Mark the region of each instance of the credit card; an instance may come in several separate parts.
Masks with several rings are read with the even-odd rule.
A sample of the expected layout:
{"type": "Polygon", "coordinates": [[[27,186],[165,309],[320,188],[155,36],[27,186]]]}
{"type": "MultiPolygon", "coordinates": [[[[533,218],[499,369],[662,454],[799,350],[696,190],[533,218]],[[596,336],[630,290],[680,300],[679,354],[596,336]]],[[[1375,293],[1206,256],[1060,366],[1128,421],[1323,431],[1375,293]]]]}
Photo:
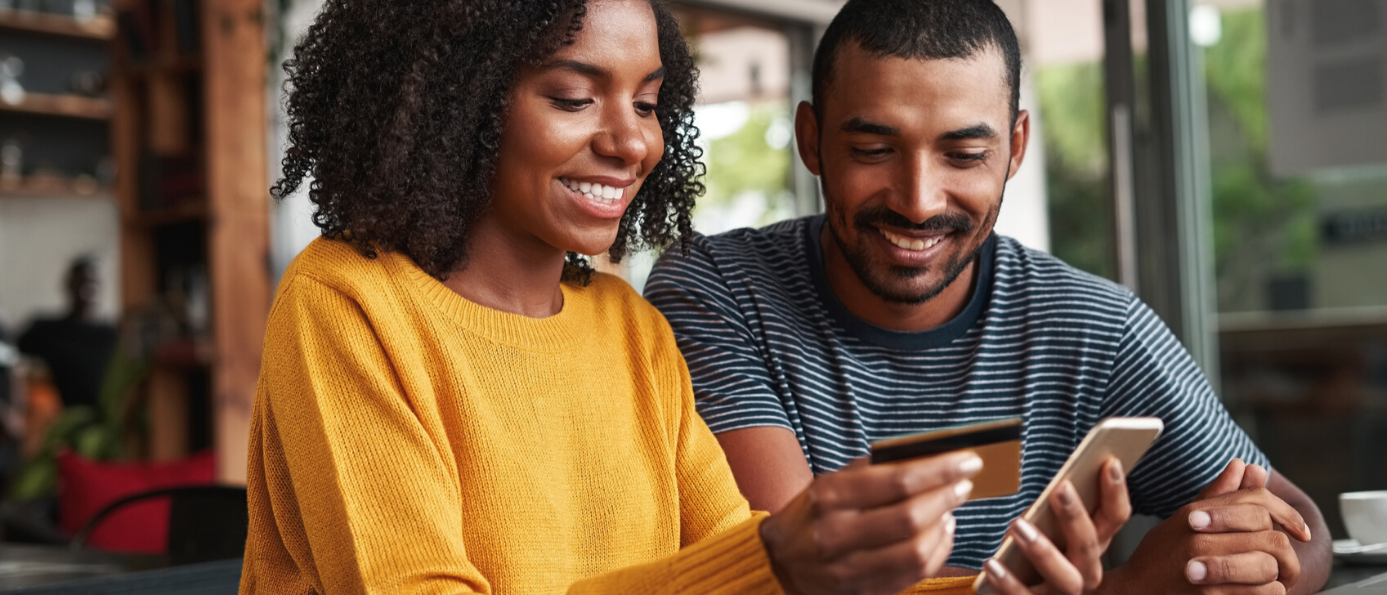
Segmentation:
{"type": "Polygon", "coordinates": [[[934,431],[885,439],[871,444],[871,464],[880,464],[931,456],[963,450],[972,450],[983,460],[983,467],[973,479],[974,487],[969,500],[989,498],[1014,494],[1019,490],[1022,422],[1020,418],[1006,418],[964,425],[954,426],[934,431]]]}

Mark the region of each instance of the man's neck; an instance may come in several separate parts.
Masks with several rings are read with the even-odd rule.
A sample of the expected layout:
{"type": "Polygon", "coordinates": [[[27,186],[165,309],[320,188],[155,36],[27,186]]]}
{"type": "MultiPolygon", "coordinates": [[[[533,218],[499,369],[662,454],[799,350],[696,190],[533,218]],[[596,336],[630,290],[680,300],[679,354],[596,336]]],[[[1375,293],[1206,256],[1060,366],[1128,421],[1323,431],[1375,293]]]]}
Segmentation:
{"type": "Polygon", "coordinates": [[[955,318],[967,307],[976,274],[976,261],[970,262],[962,273],[948,286],[932,299],[920,304],[906,304],[884,300],[866,287],[854,271],[831,234],[826,221],[819,236],[826,276],[831,289],[845,307],[857,317],[876,326],[896,331],[919,332],[936,328],[955,318]]]}

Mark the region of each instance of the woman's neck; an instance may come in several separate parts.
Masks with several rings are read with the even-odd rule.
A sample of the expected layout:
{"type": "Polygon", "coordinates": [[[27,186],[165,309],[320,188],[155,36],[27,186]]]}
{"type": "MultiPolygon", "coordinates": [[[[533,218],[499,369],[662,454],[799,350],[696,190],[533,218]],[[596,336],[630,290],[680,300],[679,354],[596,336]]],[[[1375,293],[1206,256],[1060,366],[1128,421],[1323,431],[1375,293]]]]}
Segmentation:
{"type": "Polygon", "coordinates": [[[559,313],[563,306],[563,296],[560,286],[564,265],[565,253],[534,238],[517,238],[484,218],[469,230],[468,257],[464,268],[453,272],[443,284],[471,302],[493,309],[534,318],[543,318],[559,313]]]}

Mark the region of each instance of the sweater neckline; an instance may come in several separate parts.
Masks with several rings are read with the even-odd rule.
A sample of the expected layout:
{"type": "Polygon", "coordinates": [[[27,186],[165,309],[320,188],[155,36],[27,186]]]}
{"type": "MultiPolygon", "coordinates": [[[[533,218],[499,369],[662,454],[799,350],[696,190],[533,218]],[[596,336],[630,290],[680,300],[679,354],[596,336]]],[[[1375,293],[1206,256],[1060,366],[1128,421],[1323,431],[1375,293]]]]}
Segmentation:
{"type": "Polygon", "coordinates": [[[447,318],[467,331],[499,344],[531,351],[555,352],[565,350],[578,342],[590,309],[587,292],[565,283],[559,284],[564,300],[559,313],[543,318],[534,318],[490,308],[468,300],[425,272],[407,256],[400,254],[382,255],[395,273],[401,274],[424,301],[434,306],[447,318]]]}

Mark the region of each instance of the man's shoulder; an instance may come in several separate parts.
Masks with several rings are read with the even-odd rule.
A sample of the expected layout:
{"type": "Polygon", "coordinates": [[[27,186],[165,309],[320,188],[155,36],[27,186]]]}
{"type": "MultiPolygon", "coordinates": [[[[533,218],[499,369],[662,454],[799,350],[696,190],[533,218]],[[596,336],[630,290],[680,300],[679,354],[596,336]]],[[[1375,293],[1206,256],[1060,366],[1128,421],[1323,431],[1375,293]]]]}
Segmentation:
{"type": "Polygon", "coordinates": [[[687,255],[677,247],[666,252],[656,266],[675,266],[688,261],[736,261],[750,263],[782,260],[786,256],[803,250],[804,230],[813,217],[806,217],[783,221],[760,228],[740,228],[712,235],[705,235],[695,232],[687,243],[687,255]]]}
{"type": "Polygon", "coordinates": [[[688,239],[683,249],[676,246],[665,252],[656,262],[650,278],[651,283],[679,282],[713,276],[724,279],[749,277],[761,282],[773,282],[784,277],[787,271],[802,267],[805,260],[805,230],[814,218],[807,217],[783,221],[760,228],[741,228],[709,236],[697,233],[688,239]]]}
{"type": "Polygon", "coordinates": [[[1029,298],[1048,301],[1061,300],[1076,307],[1097,306],[1105,309],[1126,307],[1136,298],[1126,287],[1091,273],[1080,270],[1052,255],[1026,246],[1012,238],[999,235],[993,268],[994,276],[993,296],[1005,299],[1029,298]]]}

